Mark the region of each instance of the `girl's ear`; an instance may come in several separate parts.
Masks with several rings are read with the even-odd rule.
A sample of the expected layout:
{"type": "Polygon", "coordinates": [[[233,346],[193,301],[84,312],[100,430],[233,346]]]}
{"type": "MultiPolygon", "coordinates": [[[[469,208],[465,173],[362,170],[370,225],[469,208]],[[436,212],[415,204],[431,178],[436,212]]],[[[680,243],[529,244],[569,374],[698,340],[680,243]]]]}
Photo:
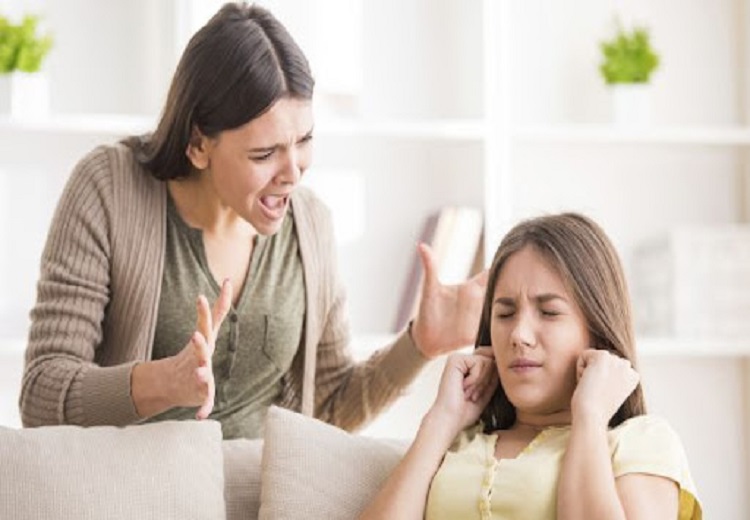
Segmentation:
{"type": "Polygon", "coordinates": [[[194,125],[191,132],[191,136],[186,151],[187,156],[194,168],[200,171],[205,170],[209,167],[210,163],[209,144],[209,138],[202,134],[200,130],[194,125]]]}

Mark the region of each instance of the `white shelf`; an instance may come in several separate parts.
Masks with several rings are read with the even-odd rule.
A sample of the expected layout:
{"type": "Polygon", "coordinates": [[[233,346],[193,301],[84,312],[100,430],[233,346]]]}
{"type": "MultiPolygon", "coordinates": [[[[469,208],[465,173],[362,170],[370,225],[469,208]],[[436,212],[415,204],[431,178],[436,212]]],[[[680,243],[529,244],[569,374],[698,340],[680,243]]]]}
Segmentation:
{"type": "Polygon", "coordinates": [[[553,125],[549,126],[530,126],[520,127],[514,130],[513,137],[518,143],[553,143],[576,144],[640,144],[673,145],[740,146],[750,145],[750,128],[745,127],[657,126],[642,128],[619,128],[607,125],[553,125]]]}
{"type": "MultiPolygon", "coordinates": [[[[316,134],[327,137],[367,137],[421,139],[439,139],[465,141],[482,141],[485,136],[485,125],[481,119],[390,119],[390,120],[330,118],[323,116],[316,121],[316,134]]],[[[0,116],[0,132],[34,132],[72,134],[88,134],[122,136],[138,134],[153,130],[157,122],[154,117],[118,114],[81,114],[79,115],[54,115],[41,119],[15,119],[5,116],[0,116]]]]}
{"type": "Polygon", "coordinates": [[[426,119],[422,120],[398,119],[349,119],[320,117],[316,123],[316,134],[328,137],[371,137],[417,139],[438,139],[468,141],[480,141],[484,139],[486,134],[484,121],[480,119],[426,119]]]}
{"type": "Polygon", "coordinates": [[[86,134],[121,136],[140,134],[154,129],[156,120],[147,116],[142,116],[118,114],[82,114],[80,115],[52,115],[48,117],[37,119],[16,119],[6,116],[0,117],[0,132],[26,133],[86,134]]]}
{"type": "Polygon", "coordinates": [[[709,339],[658,337],[642,337],[637,339],[637,352],[642,357],[750,357],[750,338],[743,340],[709,339]]]}

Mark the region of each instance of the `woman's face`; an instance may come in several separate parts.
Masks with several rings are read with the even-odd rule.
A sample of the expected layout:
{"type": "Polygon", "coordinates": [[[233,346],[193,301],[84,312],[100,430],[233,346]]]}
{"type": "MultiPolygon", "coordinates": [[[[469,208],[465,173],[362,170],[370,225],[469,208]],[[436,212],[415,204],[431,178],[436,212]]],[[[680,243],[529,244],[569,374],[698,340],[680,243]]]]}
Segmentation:
{"type": "Polygon", "coordinates": [[[508,398],[515,408],[520,418],[523,414],[546,415],[569,411],[572,394],[576,385],[576,363],[579,355],[590,346],[590,336],[582,311],[555,269],[535,248],[528,246],[509,257],[501,271],[494,291],[491,327],[491,339],[501,382],[508,398]]]}
{"type": "Polygon", "coordinates": [[[270,235],[278,231],[289,206],[289,197],[296,187],[312,159],[312,139],[313,119],[310,100],[282,98],[261,115],[248,123],[235,129],[223,131],[215,138],[205,139],[207,168],[201,175],[209,175],[211,184],[221,203],[230,208],[253,226],[259,234],[270,235]]]}

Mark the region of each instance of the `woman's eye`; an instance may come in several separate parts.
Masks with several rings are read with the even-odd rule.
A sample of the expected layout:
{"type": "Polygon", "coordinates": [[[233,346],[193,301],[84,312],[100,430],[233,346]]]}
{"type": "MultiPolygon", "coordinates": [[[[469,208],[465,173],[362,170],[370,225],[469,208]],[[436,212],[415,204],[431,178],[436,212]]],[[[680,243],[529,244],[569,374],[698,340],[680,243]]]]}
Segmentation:
{"type": "Polygon", "coordinates": [[[556,311],[550,310],[542,310],[541,313],[543,316],[548,317],[554,317],[559,315],[560,313],[556,311]]]}
{"type": "Polygon", "coordinates": [[[512,317],[514,313],[515,312],[509,311],[502,311],[504,312],[500,312],[496,313],[496,318],[499,319],[507,319],[512,317]]]}
{"type": "Polygon", "coordinates": [[[310,134],[308,135],[307,135],[298,141],[298,144],[304,144],[308,143],[313,140],[313,136],[314,135],[310,134]]]}
{"type": "Polygon", "coordinates": [[[273,153],[273,151],[268,152],[261,155],[251,156],[251,160],[255,161],[259,161],[261,162],[266,160],[270,158],[273,153]]]}

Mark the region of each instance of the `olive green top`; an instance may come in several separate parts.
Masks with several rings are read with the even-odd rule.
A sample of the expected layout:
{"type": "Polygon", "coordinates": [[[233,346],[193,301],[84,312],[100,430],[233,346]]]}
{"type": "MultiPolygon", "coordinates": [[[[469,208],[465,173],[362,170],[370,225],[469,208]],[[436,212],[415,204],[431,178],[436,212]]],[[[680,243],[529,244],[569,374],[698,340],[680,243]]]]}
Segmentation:
{"type": "MultiPolygon", "coordinates": [[[[246,280],[237,300],[224,321],[216,338],[213,367],[216,389],[214,407],[210,417],[221,422],[224,438],[253,438],[262,437],[265,412],[281,393],[281,378],[290,368],[292,360],[300,345],[305,308],[304,279],[291,209],[279,231],[271,236],[256,235],[246,280]]],[[[195,330],[195,303],[199,294],[203,294],[212,302],[219,297],[220,284],[210,273],[201,230],[190,227],[180,216],[172,199],[168,195],[165,264],[153,348],[153,359],[175,356],[186,344],[195,330]]],[[[151,420],[185,419],[194,417],[197,408],[174,408],[152,418],[151,420]]]]}

